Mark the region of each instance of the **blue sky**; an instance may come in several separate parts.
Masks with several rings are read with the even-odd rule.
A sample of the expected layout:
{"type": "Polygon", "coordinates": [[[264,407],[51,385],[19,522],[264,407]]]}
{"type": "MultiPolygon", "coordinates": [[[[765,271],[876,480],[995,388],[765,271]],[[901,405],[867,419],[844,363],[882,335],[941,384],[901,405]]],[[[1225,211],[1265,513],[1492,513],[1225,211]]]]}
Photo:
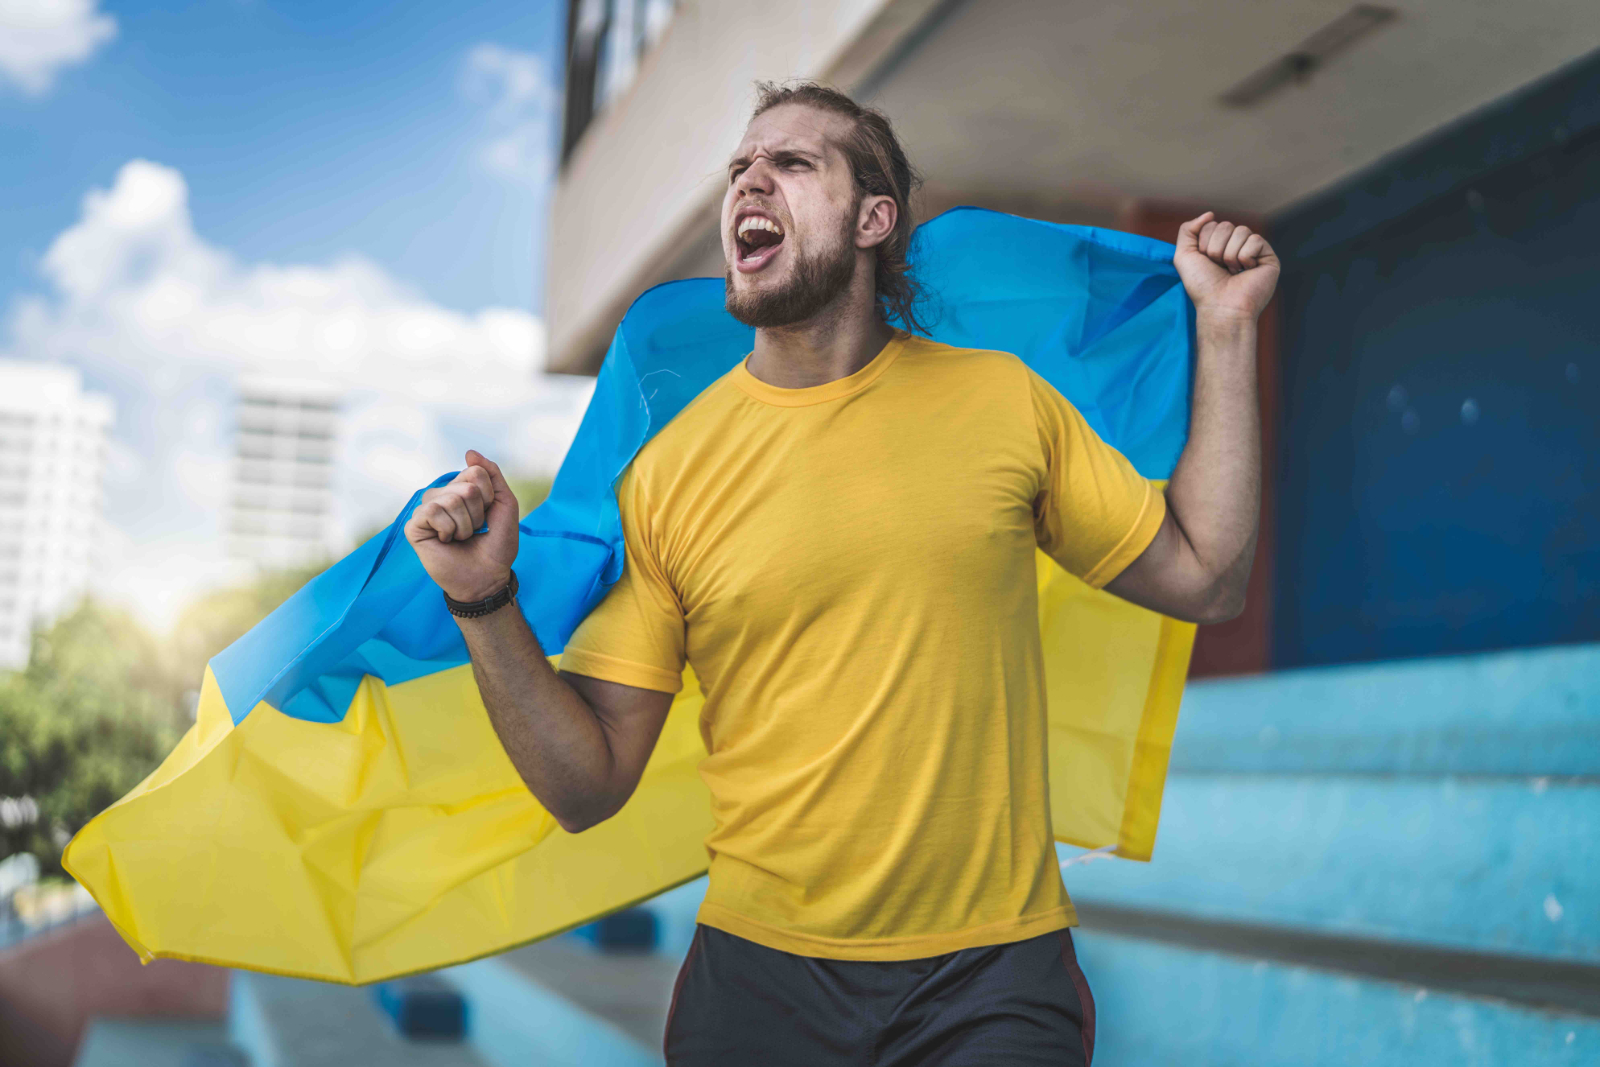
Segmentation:
{"type": "Polygon", "coordinates": [[[467,445],[495,454],[514,470],[553,470],[587,399],[588,383],[544,376],[541,310],[545,216],[558,121],[562,3],[408,5],[211,0],[158,6],[99,0],[0,0],[0,358],[68,363],[118,408],[106,485],[107,549],[103,587],[163,623],[197,591],[238,574],[221,551],[234,383],[247,374],[333,381],[347,396],[338,495],[346,535],[388,520],[412,488],[455,465],[467,445]]]}
{"type": "Polygon", "coordinates": [[[35,263],[53,237],[73,221],[87,189],[107,185],[127,159],[146,158],[175,167],[188,178],[195,226],[212,241],[250,259],[314,261],[353,251],[369,256],[445,305],[468,311],[487,304],[538,308],[546,182],[490,172],[479,156],[498,131],[483,95],[469,93],[464,68],[472,48],[487,42],[539,59],[552,80],[559,71],[563,12],[557,3],[379,4],[205,0],[186,4],[103,4],[100,10],[116,19],[117,35],[85,62],[60,70],[53,90],[34,97],[6,84],[0,96],[0,293],[35,284],[35,263]]]}

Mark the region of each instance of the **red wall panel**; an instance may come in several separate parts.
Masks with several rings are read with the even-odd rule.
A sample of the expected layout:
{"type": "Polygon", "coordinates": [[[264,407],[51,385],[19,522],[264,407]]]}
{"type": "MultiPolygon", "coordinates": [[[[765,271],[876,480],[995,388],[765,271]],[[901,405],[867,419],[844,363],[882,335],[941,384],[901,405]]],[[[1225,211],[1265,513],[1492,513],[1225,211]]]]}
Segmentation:
{"type": "Polygon", "coordinates": [[[8,1067],[70,1067],[89,1018],[97,1016],[221,1019],[226,1013],[230,972],[223,968],[161,959],[144,966],[103,915],[96,914],[0,951],[0,1063],[8,1067]]]}

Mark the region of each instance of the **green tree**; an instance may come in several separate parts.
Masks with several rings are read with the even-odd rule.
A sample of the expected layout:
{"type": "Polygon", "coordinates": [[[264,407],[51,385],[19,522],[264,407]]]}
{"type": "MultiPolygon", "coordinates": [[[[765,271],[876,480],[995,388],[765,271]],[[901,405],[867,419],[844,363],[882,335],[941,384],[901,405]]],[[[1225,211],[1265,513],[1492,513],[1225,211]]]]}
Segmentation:
{"type": "Polygon", "coordinates": [[[26,850],[38,857],[43,874],[60,874],[60,851],[73,833],[155,770],[190,722],[207,661],[272,611],[320,570],[320,565],[267,573],[249,584],[208,593],[186,609],[166,641],[159,641],[126,612],[90,601],[35,634],[26,668],[0,676],[0,797],[31,800],[36,819],[18,818],[25,805],[11,805],[12,825],[0,821],[0,856],[26,850]]]}
{"type": "Polygon", "coordinates": [[[38,857],[43,873],[60,873],[60,851],[71,834],[143,779],[172,748],[187,718],[179,682],[168,673],[158,643],[126,612],[89,602],[34,635],[28,667],[0,678],[0,796],[33,799],[38,818],[0,826],[0,855],[26,850],[38,857]]]}

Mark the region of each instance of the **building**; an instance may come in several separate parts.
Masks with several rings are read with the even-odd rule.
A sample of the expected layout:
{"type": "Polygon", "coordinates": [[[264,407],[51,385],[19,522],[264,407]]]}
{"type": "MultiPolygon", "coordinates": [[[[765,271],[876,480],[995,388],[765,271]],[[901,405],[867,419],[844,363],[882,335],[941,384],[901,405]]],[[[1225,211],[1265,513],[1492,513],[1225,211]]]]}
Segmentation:
{"type": "Polygon", "coordinates": [[[103,487],[108,432],[115,414],[110,398],[83,391],[81,375],[72,368],[52,364],[0,361],[0,666],[14,668],[27,664],[32,629],[74,606],[85,593],[94,568],[103,522],[103,487]]]}
{"type": "Polygon", "coordinates": [[[1593,844],[1600,803],[1600,314],[1600,7],[1587,0],[1415,0],[1390,6],[1331,0],[1061,3],[1056,0],[682,0],[652,41],[634,36],[626,86],[601,77],[599,46],[627,0],[573,2],[563,156],[552,205],[546,307],[551,371],[593,374],[628,303],[657,282],[723,272],[717,228],[724,164],[744,129],[756,79],[818,78],[888,111],[925,180],[921,217],[960,203],[1172,239],[1179,221],[1209,207],[1264,228],[1285,262],[1277,300],[1264,320],[1260,356],[1267,469],[1261,543],[1245,615],[1199,635],[1193,676],[1247,675],[1191,685],[1172,756],[1162,837],[1153,864],[1088,864],[1066,874],[1085,925],[1080,951],[1102,1009],[1097,1063],[1594,1063],[1600,1043],[1600,1008],[1590,991],[1600,971],[1600,861],[1593,844]]]}
{"type": "MultiPolygon", "coordinates": [[[[1323,1],[1071,5],[1045,0],[838,0],[762,5],[713,0],[662,7],[652,34],[620,33],[636,5],[620,0],[574,0],[570,7],[569,63],[562,162],[552,206],[547,296],[550,371],[593,374],[622,313],[638,292],[665,280],[722,273],[717,223],[723,165],[744,128],[756,78],[813,77],[839,85],[890,113],[924,179],[923,217],[963,202],[1058,221],[1118,227],[1170,239],[1180,218],[1202,203],[1266,225],[1284,238],[1321,225],[1317,211],[1344,212],[1335,227],[1357,248],[1365,221],[1470,184],[1472,171],[1501,164],[1493,145],[1402,192],[1410,172],[1386,170],[1386,161],[1438,138],[1441,130],[1580,60],[1600,43],[1600,8],[1575,0],[1547,0],[1522,8],[1425,0],[1401,8],[1323,1]],[[1389,201],[1363,192],[1360,208],[1330,204],[1364,176],[1389,187],[1389,201]]],[[[1294,624],[1374,630],[1354,601],[1332,614],[1303,599],[1315,588],[1353,599],[1365,585],[1357,574],[1268,588],[1277,544],[1276,506],[1266,526],[1251,609],[1244,618],[1205,636],[1195,658],[1202,674],[1386,655],[1383,640],[1347,657],[1294,624]]],[[[1554,110],[1538,144],[1525,138],[1513,154],[1576,150],[1586,117],[1560,117],[1554,110]]],[[[1262,351],[1264,380],[1294,373],[1295,352],[1278,357],[1274,332],[1262,351]]],[[[1452,638],[1434,631],[1434,652],[1500,647],[1504,638],[1452,638]]],[[[1275,434],[1284,395],[1273,385],[1266,414],[1275,434]]],[[[1398,625],[1388,628],[1399,655],[1414,652],[1398,625]]],[[[1461,565],[1495,571],[1495,559],[1451,558],[1461,565]]],[[[1296,293],[1295,262],[1288,260],[1283,295],[1296,293]]],[[[1409,592],[1415,610],[1443,589],[1409,592]]],[[[1283,323],[1282,337],[1316,326],[1297,320],[1283,323]]],[[[1512,594],[1503,589],[1472,594],[1486,604],[1512,594]]],[[[1330,255],[1326,233],[1317,235],[1318,255],[1330,255]]],[[[1488,421],[1477,424],[1476,440],[1490,437],[1488,421]]],[[[1303,453],[1286,441],[1285,462],[1303,453]]],[[[1300,477],[1280,468],[1274,482],[1300,477]]]]}
{"type": "Polygon", "coordinates": [[[339,547],[333,489],[333,467],[339,422],[339,394],[334,388],[314,381],[250,376],[239,382],[227,535],[229,555],[267,569],[285,568],[326,560],[335,556],[339,547]]]}

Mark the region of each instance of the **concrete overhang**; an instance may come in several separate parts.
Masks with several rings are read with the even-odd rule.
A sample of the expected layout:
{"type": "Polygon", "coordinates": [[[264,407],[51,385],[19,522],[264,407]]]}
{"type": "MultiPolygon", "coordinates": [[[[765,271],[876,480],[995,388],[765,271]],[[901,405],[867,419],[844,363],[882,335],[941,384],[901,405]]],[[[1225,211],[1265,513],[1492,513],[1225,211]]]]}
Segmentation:
{"type": "Polygon", "coordinates": [[[866,0],[762,5],[736,0],[687,0],[626,95],[595,120],[560,176],[553,200],[547,308],[551,371],[593,374],[626,305],[647,287],[672,278],[721,273],[717,222],[724,161],[738,141],[758,78],[816,77],[850,89],[889,112],[926,181],[924,215],[962,201],[1069,221],[1108,221],[1130,199],[1199,201],[1258,215],[1274,212],[1359,170],[1436,128],[1600,47],[1600,7],[1591,0],[1542,0],[1514,5],[1488,0],[1401,0],[1389,19],[1305,77],[1245,108],[1222,102],[1224,93],[1352,10],[1347,0],[1078,0],[866,0]]]}

